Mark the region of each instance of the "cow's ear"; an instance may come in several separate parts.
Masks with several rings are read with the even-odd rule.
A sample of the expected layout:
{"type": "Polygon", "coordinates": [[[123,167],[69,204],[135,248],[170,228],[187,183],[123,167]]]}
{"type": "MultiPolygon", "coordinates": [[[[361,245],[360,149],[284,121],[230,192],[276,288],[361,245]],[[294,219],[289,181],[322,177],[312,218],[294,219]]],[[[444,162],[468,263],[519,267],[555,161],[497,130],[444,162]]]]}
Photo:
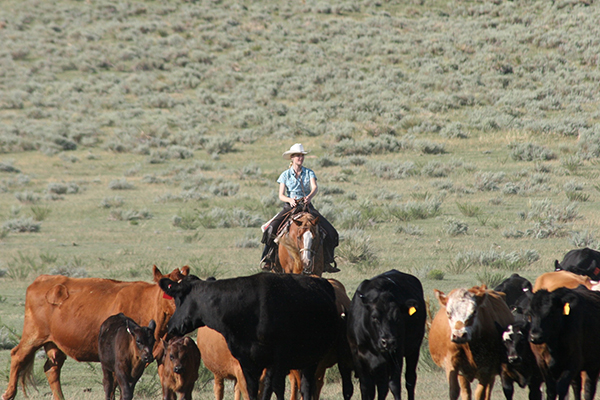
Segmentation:
{"type": "Polygon", "coordinates": [[[181,268],[181,274],[185,276],[188,276],[190,271],[190,267],[187,265],[186,265],[181,268]]]}
{"type": "Polygon", "coordinates": [[[134,336],[134,332],[137,326],[132,320],[128,319],[126,319],[126,325],[127,331],[130,335],[134,336]]]}
{"type": "Polygon", "coordinates": [[[358,287],[355,294],[360,299],[362,304],[366,304],[367,302],[367,298],[365,297],[363,287],[366,286],[369,281],[368,280],[364,280],[358,287]]]}
{"type": "Polygon", "coordinates": [[[154,282],[157,282],[165,276],[161,273],[161,272],[157,267],[155,264],[153,267],[153,278],[154,282]]]}
{"type": "Polygon", "coordinates": [[[563,270],[562,269],[562,268],[559,262],[557,262],[559,261],[555,259],[555,271],[563,270]]]}
{"type": "Polygon", "coordinates": [[[152,332],[153,334],[156,328],[156,322],[152,319],[149,324],[148,327],[152,332]]]}
{"type": "Polygon", "coordinates": [[[419,304],[417,300],[413,299],[410,299],[405,302],[405,307],[406,305],[408,315],[411,316],[415,314],[419,309],[419,304]]]}
{"type": "Polygon", "coordinates": [[[436,289],[434,289],[434,294],[441,306],[446,307],[447,301],[448,300],[446,295],[442,292],[436,289]]]}
{"type": "Polygon", "coordinates": [[[572,293],[567,293],[561,298],[563,310],[563,315],[568,316],[572,311],[578,304],[578,298],[572,293]]]}

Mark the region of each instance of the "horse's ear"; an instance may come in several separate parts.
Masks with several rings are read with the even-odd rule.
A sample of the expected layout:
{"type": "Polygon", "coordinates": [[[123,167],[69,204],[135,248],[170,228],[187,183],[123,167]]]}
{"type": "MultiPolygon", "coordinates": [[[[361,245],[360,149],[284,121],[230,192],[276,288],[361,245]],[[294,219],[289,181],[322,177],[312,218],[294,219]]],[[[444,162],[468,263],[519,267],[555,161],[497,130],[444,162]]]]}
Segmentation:
{"type": "Polygon", "coordinates": [[[312,222],[313,225],[316,226],[318,225],[319,221],[319,216],[317,216],[317,218],[316,216],[312,222]]]}

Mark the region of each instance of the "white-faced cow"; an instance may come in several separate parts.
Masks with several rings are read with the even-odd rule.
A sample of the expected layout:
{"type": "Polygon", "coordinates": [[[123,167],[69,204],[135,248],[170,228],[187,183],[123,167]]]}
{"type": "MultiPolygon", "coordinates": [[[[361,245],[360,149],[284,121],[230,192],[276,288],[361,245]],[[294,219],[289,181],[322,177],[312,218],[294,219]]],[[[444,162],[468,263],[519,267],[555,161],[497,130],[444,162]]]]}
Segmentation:
{"type": "Polygon", "coordinates": [[[568,252],[560,263],[555,259],[555,270],[566,270],[581,275],[589,276],[593,281],[600,281],[600,252],[587,248],[583,248],[581,249],[575,249],[568,252]]]}
{"type": "Polygon", "coordinates": [[[250,400],[256,400],[262,371],[266,368],[264,399],[269,399],[274,391],[279,400],[283,400],[286,376],[291,369],[302,369],[302,394],[305,400],[312,400],[315,392],[315,372],[320,361],[337,342],[340,328],[333,287],[327,280],[315,277],[287,274],[260,273],[252,276],[210,281],[203,281],[196,277],[184,278],[180,283],[167,279],[161,280],[160,285],[167,294],[175,298],[176,310],[168,325],[170,335],[184,335],[201,326],[208,326],[223,335],[233,356],[240,362],[245,377],[250,400]]]}
{"type": "Polygon", "coordinates": [[[559,399],[563,400],[567,395],[569,386],[573,380],[580,386],[580,372],[586,372],[584,399],[592,400],[595,394],[598,377],[600,373],[600,320],[600,293],[589,290],[582,285],[575,289],[559,288],[551,292],[544,290],[540,290],[534,293],[527,315],[531,318],[530,341],[535,345],[545,344],[547,350],[541,368],[545,374],[544,378],[548,389],[554,389],[559,399]]]}
{"type": "MultiPolygon", "coordinates": [[[[434,319],[429,334],[429,345],[431,356],[435,363],[445,369],[449,386],[449,400],[456,400],[461,392],[463,399],[470,399],[471,393],[470,383],[476,378],[479,382],[474,397],[479,400],[490,399],[496,375],[501,375],[505,380],[502,365],[507,357],[502,340],[502,331],[513,321],[513,317],[501,294],[483,286],[466,289],[454,289],[447,295],[437,290],[433,290],[441,306],[434,319]]],[[[512,398],[512,385],[503,385],[506,398],[512,398]]]]}
{"type": "Polygon", "coordinates": [[[406,360],[405,375],[405,385],[409,400],[413,400],[417,376],[416,370],[425,329],[426,311],[421,282],[415,277],[395,270],[391,270],[361,283],[355,292],[348,316],[348,340],[352,353],[356,372],[360,382],[362,400],[373,400],[377,389],[379,400],[383,400],[390,389],[395,400],[401,399],[401,377],[404,359],[406,360]]]}

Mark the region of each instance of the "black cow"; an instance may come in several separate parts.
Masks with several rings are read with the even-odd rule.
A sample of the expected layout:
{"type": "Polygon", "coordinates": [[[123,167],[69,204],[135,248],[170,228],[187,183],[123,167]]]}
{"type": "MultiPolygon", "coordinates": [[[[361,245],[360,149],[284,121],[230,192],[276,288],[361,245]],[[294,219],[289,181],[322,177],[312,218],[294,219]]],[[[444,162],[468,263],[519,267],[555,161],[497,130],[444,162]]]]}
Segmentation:
{"type": "Polygon", "coordinates": [[[416,372],[422,340],[425,332],[426,310],[421,282],[415,277],[395,270],[391,270],[361,283],[355,292],[348,315],[347,333],[356,372],[360,381],[362,400],[374,400],[376,388],[379,400],[383,400],[390,389],[396,400],[401,399],[401,376],[404,358],[406,359],[405,384],[409,400],[413,400],[417,376],[416,372]]]}
{"type": "Polygon", "coordinates": [[[155,342],[154,332],[156,327],[155,321],[151,320],[148,327],[141,327],[134,321],[123,314],[119,313],[108,318],[101,324],[98,341],[98,353],[103,373],[103,384],[107,400],[114,399],[115,386],[115,378],[120,388],[122,400],[132,400],[136,383],[144,372],[145,366],[153,361],[153,349],[155,342]]]}
{"type": "Polygon", "coordinates": [[[535,345],[545,344],[547,348],[547,354],[542,362],[538,361],[548,388],[555,387],[559,400],[563,400],[567,395],[569,385],[573,381],[574,389],[581,385],[580,372],[587,372],[585,383],[584,398],[590,400],[594,399],[598,377],[600,373],[600,319],[600,293],[589,290],[582,285],[575,289],[560,288],[550,292],[543,289],[534,293],[527,315],[531,318],[530,341],[535,345]]]}
{"type": "Polygon", "coordinates": [[[496,286],[493,290],[505,293],[505,297],[504,299],[511,311],[518,301],[518,300],[524,296],[527,291],[531,292],[532,288],[532,285],[530,281],[526,279],[515,273],[506,279],[496,286]]]}
{"type": "Polygon", "coordinates": [[[535,356],[529,344],[529,339],[530,323],[523,319],[516,321],[507,327],[502,336],[503,342],[507,350],[507,357],[508,363],[505,372],[511,380],[517,382],[521,388],[528,387],[529,391],[529,400],[541,400],[542,396],[540,387],[543,380],[541,372],[537,364],[535,356]]]}
{"type": "Polygon", "coordinates": [[[589,276],[593,281],[600,281],[600,252],[587,248],[583,248],[581,249],[575,249],[568,252],[564,257],[561,263],[555,260],[555,270],[566,270],[581,275],[589,276]]]}
{"type": "Polygon", "coordinates": [[[269,399],[274,390],[279,400],[283,400],[286,376],[291,369],[302,370],[301,392],[305,400],[312,400],[315,386],[315,373],[318,363],[337,342],[340,327],[333,286],[326,280],[314,277],[286,274],[259,273],[251,276],[209,281],[204,281],[195,277],[185,278],[179,282],[163,279],[159,284],[167,294],[175,298],[176,310],[168,324],[169,334],[183,335],[203,326],[208,326],[223,335],[233,356],[240,362],[246,381],[250,400],[256,400],[262,371],[267,368],[264,399],[269,399]]]}

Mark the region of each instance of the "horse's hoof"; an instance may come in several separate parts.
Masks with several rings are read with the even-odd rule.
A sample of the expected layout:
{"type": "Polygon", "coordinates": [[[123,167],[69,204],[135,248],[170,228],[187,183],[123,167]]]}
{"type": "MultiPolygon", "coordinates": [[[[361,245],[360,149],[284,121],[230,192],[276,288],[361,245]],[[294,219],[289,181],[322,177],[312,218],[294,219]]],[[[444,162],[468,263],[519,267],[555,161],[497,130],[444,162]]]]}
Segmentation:
{"type": "Polygon", "coordinates": [[[341,270],[335,266],[330,266],[332,265],[325,267],[325,272],[332,273],[340,272],[341,270]]]}

